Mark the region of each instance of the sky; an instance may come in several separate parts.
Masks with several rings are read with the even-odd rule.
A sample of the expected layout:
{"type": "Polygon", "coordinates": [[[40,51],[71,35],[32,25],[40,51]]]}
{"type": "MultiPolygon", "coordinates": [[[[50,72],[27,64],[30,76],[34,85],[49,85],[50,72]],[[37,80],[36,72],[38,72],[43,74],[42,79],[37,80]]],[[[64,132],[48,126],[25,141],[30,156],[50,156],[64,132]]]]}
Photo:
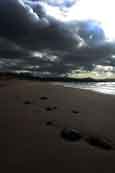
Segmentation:
{"type": "Polygon", "coordinates": [[[114,40],[115,42],[114,21],[114,10],[113,8],[114,4],[113,0],[106,1],[102,0],[58,0],[5,0],[1,0],[0,3],[0,70],[24,70],[38,72],[38,74],[42,75],[59,76],[63,76],[81,67],[85,69],[95,69],[99,65],[110,66],[115,67],[115,47],[114,40]]]}

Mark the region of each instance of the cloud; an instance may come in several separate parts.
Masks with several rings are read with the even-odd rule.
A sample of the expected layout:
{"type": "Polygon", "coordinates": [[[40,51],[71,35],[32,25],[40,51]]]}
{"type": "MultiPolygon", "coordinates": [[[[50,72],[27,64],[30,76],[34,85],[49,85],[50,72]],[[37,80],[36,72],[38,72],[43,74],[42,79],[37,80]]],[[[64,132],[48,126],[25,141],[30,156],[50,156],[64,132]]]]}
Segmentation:
{"type": "Polygon", "coordinates": [[[82,65],[86,67],[95,63],[103,62],[113,54],[114,54],[114,46],[105,42],[104,33],[98,26],[98,24],[93,21],[75,21],[63,22],[58,20],[54,17],[47,15],[45,11],[44,2],[38,2],[32,3],[28,2],[24,3],[24,1],[20,0],[6,0],[0,2],[0,38],[0,56],[1,64],[5,66],[0,66],[0,69],[4,69],[1,67],[4,67],[11,70],[12,69],[36,71],[40,74],[42,73],[52,75],[62,75],[72,71],[78,66],[82,65]],[[90,30],[88,26],[94,26],[95,23],[96,30],[90,30]]]}

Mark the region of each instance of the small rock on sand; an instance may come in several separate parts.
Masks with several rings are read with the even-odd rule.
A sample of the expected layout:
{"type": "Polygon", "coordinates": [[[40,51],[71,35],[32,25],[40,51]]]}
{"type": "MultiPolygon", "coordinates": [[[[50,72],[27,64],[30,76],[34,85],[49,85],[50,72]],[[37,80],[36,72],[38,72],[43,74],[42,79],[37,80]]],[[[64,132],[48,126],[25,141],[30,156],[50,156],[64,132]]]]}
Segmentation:
{"type": "Polygon", "coordinates": [[[81,137],[81,135],[79,131],[80,130],[70,128],[66,128],[62,130],[61,135],[62,138],[67,141],[74,142],[79,141],[81,137]]]}

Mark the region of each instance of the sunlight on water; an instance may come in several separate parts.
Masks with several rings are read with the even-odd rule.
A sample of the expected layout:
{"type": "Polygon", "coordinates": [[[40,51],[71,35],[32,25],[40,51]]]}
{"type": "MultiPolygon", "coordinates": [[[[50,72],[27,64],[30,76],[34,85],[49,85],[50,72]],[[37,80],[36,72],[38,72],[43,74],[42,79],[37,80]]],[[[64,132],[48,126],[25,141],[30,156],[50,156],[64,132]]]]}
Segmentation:
{"type": "Polygon", "coordinates": [[[63,85],[65,87],[78,88],[83,89],[90,90],[106,94],[115,95],[115,82],[98,82],[100,83],[92,82],[88,82],[90,83],[83,82],[85,83],[81,82],[83,83],[63,83],[58,85],[63,85]]]}

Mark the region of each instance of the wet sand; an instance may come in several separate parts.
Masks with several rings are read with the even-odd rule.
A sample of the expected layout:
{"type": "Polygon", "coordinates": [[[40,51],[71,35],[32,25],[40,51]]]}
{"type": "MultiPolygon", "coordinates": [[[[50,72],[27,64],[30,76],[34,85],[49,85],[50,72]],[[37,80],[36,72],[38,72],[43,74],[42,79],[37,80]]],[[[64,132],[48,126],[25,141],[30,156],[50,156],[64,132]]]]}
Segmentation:
{"type": "Polygon", "coordinates": [[[84,172],[95,173],[111,173],[115,172],[115,96],[100,94],[95,92],[77,89],[65,88],[62,86],[55,86],[49,83],[34,81],[19,80],[13,79],[7,80],[2,79],[0,82],[0,164],[1,172],[9,172],[9,171],[27,173],[31,172],[50,173],[68,173],[73,172],[80,173],[84,172]]]}

